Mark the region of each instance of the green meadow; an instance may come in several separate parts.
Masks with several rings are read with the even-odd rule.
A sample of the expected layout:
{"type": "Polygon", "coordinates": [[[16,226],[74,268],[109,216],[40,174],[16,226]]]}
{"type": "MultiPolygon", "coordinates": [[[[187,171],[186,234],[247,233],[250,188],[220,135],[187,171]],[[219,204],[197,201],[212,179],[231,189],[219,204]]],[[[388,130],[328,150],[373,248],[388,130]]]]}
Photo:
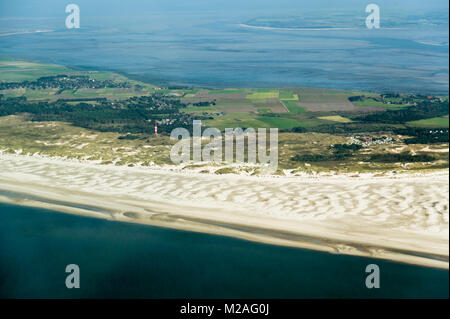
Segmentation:
{"type": "Polygon", "coordinates": [[[449,119],[448,115],[443,117],[438,117],[426,119],[415,121],[407,122],[407,124],[411,126],[422,127],[436,127],[449,128],[449,119]]]}
{"type": "Polygon", "coordinates": [[[306,112],[306,110],[302,107],[297,105],[297,101],[293,100],[283,100],[282,102],[285,107],[289,110],[289,113],[294,114],[298,114],[306,112]]]}
{"type": "Polygon", "coordinates": [[[278,98],[279,96],[279,92],[277,91],[267,90],[269,91],[257,91],[249,94],[245,97],[250,100],[267,99],[278,98]]]}
{"type": "Polygon", "coordinates": [[[387,109],[391,109],[393,110],[406,108],[407,107],[411,105],[405,104],[396,104],[389,101],[391,103],[384,103],[381,101],[374,100],[373,98],[366,98],[362,101],[353,102],[354,106],[364,107],[379,106],[383,107],[387,109]]]}

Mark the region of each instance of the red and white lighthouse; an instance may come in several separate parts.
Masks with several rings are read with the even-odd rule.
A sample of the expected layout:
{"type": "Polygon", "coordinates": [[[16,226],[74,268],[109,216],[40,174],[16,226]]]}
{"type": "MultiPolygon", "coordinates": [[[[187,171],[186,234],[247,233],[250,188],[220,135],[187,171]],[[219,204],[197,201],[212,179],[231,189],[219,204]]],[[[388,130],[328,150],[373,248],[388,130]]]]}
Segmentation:
{"type": "Polygon", "coordinates": [[[157,129],[157,124],[156,122],[154,128],[155,128],[154,131],[156,136],[158,134],[157,129]]]}

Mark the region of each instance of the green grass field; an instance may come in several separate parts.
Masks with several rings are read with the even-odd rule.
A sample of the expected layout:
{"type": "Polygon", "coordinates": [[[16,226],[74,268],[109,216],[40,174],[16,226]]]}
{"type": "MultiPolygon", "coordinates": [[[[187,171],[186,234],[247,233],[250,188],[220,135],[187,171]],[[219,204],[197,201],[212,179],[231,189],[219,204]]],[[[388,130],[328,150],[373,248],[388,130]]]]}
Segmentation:
{"type": "Polygon", "coordinates": [[[189,105],[188,107],[180,109],[181,112],[191,114],[200,114],[204,112],[220,112],[220,111],[217,107],[213,105],[207,106],[195,106],[189,105]]]}
{"type": "Polygon", "coordinates": [[[63,66],[46,64],[42,64],[18,60],[12,58],[6,57],[0,57],[0,81],[9,81],[16,82],[28,80],[34,80],[40,77],[61,74],[68,74],[74,71],[63,66]]]}
{"type": "Polygon", "coordinates": [[[415,121],[407,122],[407,124],[411,126],[422,127],[436,127],[449,128],[449,118],[450,117],[447,116],[443,117],[438,117],[426,119],[415,121]]]}
{"type": "Polygon", "coordinates": [[[208,120],[204,121],[206,125],[217,128],[220,130],[224,130],[226,128],[238,128],[236,127],[246,128],[250,127],[255,128],[265,128],[270,127],[270,125],[258,119],[259,115],[242,112],[228,112],[223,116],[216,117],[212,120],[208,120]]]}
{"type": "Polygon", "coordinates": [[[269,127],[273,128],[286,129],[290,129],[296,127],[302,126],[302,123],[295,119],[279,117],[272,117],[266,116],[264,117],[260,117],[257,119],[269,125],[269,127]]]}
{"type": "Polygon", "coordinates": [[[341,102],[348,102],[348,97],[351,96],[353,92],[336,90],[325,89],[319,88],[303,88],[299,89],[292,90],[298,95],[299,100],[303,103],[320,103],[341,102]]]}
{"type": "Polygon", "coordinates": [[[371,98],[367,98],[362,101],[359,101],[353,102],[354,105],[360,107],[364,107],[379,106],[383,107],[387,109],[391,109],[396,110],[405,108],[411,105],[406,104],[399,104],[391,103],[391,104],[380,102],[382,101],[377,101],[371,98]]]}
{"type": "Polygon", "coordinates": [[[274,98],[278,98],[279,96],[279,92],[277,91],[270,90],[266,91],[260,92],[255,92],[247,95],[246,98],[252,100],[265,99],[274,98]]]}
{"type": "Polygon", "coordinates": [[[244,93],[248,90],[244,89],[215,89],[213,90],[209,90],[209,92],[208,93],[212,95],[217,94],[231,94],[240,93],[244,93]]]}
{"type": "Polygon", "coordinates": [[[291,100],[283,100],[282,102],[285,107],[289,110],[289,113],[294,114],[298,114],[305,113],[306,111],[303,107],[299,106],[296,105],[297,101],[291,100]]]}
{"type": "Polygon", "coordinates": [[[295,94],[291,91],[280,91],[279,96],[280,100],[285,101],[298,101],[299,99],[297,94],[295,94]]]}
{"type": "MultiPolygon", "coordinates": [[[[61,95],[69,95],[65,98],[104,97],[118,99],[130,98],[131,96],[144,95],[154,92],[154,85],[149,84],[133,80],[119,74],[113,72],[95,71],[81,71],[58,65],[35,63],[4,56],[0,56],[0,81],[14,82],[29,81],[35,80],[41,77],[48,76],[52,76],[64,74],[69,75],[81,75],[88,76],[96,80],[110,80],[118,82],[127,82],[131,85],[140,85],[143,91],[136,92],[131,88],[124,92],[121,89],[109,88],[94,90],[87,90],[82,89],[76,92],[68,90],[64,91],[61,95]]],[[[46,98],[61,98],[53,95],[57,90],[50,89],[46,90],[17,89],[6,93],[1,93],[8,97],[26,96],[29,100],[41,100],[46,98]]]]}

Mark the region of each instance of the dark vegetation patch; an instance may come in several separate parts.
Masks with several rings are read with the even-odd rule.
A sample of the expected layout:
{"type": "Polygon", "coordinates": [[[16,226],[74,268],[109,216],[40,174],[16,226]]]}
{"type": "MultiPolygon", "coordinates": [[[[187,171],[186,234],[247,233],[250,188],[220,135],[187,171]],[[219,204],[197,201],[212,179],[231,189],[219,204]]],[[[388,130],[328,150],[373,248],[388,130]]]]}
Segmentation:
{"type": "Polygon", "coordinates": [[[154,94],[149,96],[135,97],[120,101],[109,101],[102,100],[94,105],[82,102],[75,104],[69,104],[63,101],[50,102],[46,101],[27,101],[26,97],[0,99],[0,116],[26,113],[30,114],[32,121],[61,121],[70,123],[77,126],[100,131],[104,131],[124,133],[135,133],[154,134],[154,124],[158,122],[158,132],[169,135],[173,128],[184,127],[192,131],[192,120],[189,114],[181,113],[180,109],[187,106],[178,100],[154,94]]]}
{"type": "Polygon", "coordinates": [[[401,153],[395,153],[375,154],[371,155],[366,161],[375,162],[387,163],[398,162],[430,162],[436,160],[436,158],[432,156],[424,154],[413,155],[409,152],[403,152],[401,153]]]}
{"type": "Polygon", "coordinates": [[[443,116],[449,114],[449,105],[448,101],[431,101],[423,100],[415,105],[399,110],[389,110],[382,112],[378,112],[360,117],[356,119],[362,122],[366,122],[371,123],[371,122],[382,123],[406,123],[406,122],[435,117],[443,116]]]}
{"type": "Polygon", "coordinates": [[[438,128],[424,128],[408,127],[401,129],[395,129],[393,132],[400,135],[411,136],[411,137],[404,140],[404,144],[421,144],[444,143],[449,143],[449,133],[448,129],[438,128]]]}
{"type": "Polygon", "coordinates": [[[59,88],[58,94],[66,90],[76,90],[82,88],[96,89],[109,88],[131,88],[130,84],[126,82],[118,82],[110,80],[96,80],[84,75],[66,75],[62,74],[62,75],[49,76],[41,77],[34,81],[10,82],[0,82],[0,90],[24,88],[37,89],[59,88]]]}

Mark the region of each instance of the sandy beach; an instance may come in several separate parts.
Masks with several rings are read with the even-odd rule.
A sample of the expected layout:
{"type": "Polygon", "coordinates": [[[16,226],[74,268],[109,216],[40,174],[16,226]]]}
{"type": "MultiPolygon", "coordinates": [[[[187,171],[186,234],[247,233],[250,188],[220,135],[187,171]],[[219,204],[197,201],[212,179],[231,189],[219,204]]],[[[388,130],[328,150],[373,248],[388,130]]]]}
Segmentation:
{"type": "Polygon", "coordinates": [[[94,217],[231,236],[265,243],[292,246],[329,252],[373,257],[414,264],[448,269],[449,243],[448,210],[449,192],[448,171],[436,173],[390,177],[351,176],[313,177],[214,175],[186,171],[174,172],[159,169],[105,165],[33,156],[0,154],[0,202],[48,208],[63,212],[94,217]]]}

